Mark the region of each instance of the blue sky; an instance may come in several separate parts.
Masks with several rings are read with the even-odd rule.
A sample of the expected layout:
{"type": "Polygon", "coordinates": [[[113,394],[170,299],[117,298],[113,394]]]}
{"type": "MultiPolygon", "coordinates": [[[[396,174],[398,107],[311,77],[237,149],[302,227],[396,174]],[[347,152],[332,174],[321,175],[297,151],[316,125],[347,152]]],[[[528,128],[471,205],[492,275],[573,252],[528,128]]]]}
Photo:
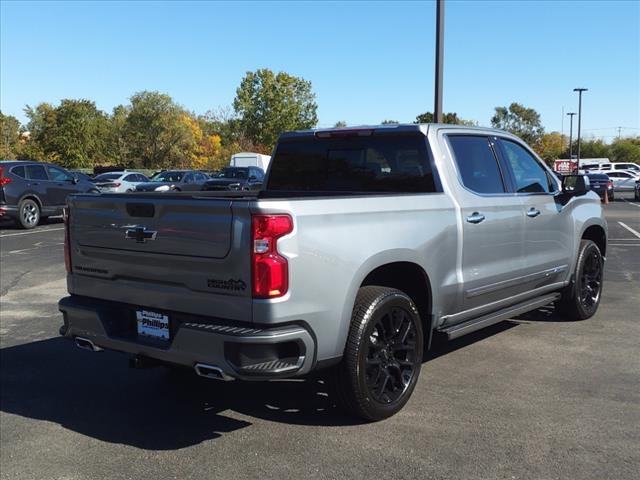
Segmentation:
{"type": "MultiPolygon", "coordinates": [[[[99,108],[108,111],[142,89],[167,92],[179,103],[196,113],[231,104],[244,72],[265,67],[310,79],[318,99],[320,126],[329,126],[341,119],[351,124],[378,123],[385,119],[412,121],[417,114],[433,109],[435,4],[431,2],[177,2],[1,2],[0,13],[0,105],[3,112],[24,120],[23,107],[45,101],[55,103],[64,98],[86,98],[94,100],[99,108]]],[[[583,133],[612,139],[621,125],[623,135],[640,134],[640,1],[498,2],[446,0],[444,109],[487,126],[494,107],[516,101],[539,111],[547,131],[561,130],[562,109],[577,111],[576,86],[589,87],[583,102],[583,133]]]]}

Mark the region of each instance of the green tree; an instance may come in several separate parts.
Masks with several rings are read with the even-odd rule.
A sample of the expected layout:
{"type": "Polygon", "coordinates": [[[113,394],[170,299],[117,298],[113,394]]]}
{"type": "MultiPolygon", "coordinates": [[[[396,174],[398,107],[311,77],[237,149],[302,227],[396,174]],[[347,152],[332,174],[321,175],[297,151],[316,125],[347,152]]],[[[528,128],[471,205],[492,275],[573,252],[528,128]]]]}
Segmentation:
{"type": "Polygon", "coordinates": [[[0,110],[0,159],[12,160],[18,158],[21,153],[23,145],[21,134],[21,125],[17,118],[9,115],[4,115],[0,110]]]}
{"type": "Polygon", "coordinates": [[[396,125],[400,123],[399,121],[395,120],[390,120],[386,119],[381,122],[382,125],[396,125]]]}
{"type": "MultiPolygon", "coordinates": [[[[443,113],[443,123],[447,124],[466,125],[472,126],[476,125],[476,121],[460,119],[455,112],[443,113]]],[[[434,117],[432,112],[426,112],[417,116],[414,123],[420,124],[421,123],[434,123],[434,117]]]]}
{"type": "Polygon", "coordinates": [[[344,121],[340,120],[335,123],[333,127],[336,128],[342,128],[347,126],[347,125],[346,121],[344,121]]]}
{"type": "Polygon", "coordinates": [[[556,159],[561,158],[564,148],[566,137],[557,132],[551,132],[553,133],[543,134],[539,142],[533,146],[538,154],[548,165],[553,166],[556,159]]]}
{"type": "Polygon", "coordinates": [[[27,150],[30,157],[37,160],[50,160],[70,168],[91,167],[96,163],[105,162],[105,138],[108,127],[108,120],[106,115],[97,109],[94,102],[88,100],[63,99],[58,107],[45,103],[40,104],[34,108],[27,106],[25,112],[29,120],[27,127],[31,136],[27,150]]]}
{"type": "Polygon", "coordinates": [[[187,156],[184,151],[185,145],[193,145],[192,138],[193,134],[188,123],[184,121],[185,110],[176,104],[169,95],[153,91],[143,91],[135,94],[130,98],[131,104],[123,129],[123,136],[129,156],[129,165],[137,167],[150,168],[168,167],[175,163],[183,162],[187,156]]]}
{"type": "MultiPolygon", "coordinates": [[[[587,139],[589,140],[582,139],[580,146],[580,158],[611,158],[611,153],[610,146],[600,139],[587,139]]],[[[577,141],[573,148],[573,153],[577,155],[577,141]]]]}
{"type": "Polygon", "coordinates": [[[531,108],[527,108],[520,104],[516,103],[512,103],[509,107],[496,107],[494,116],[491,119],[491,123],[494,128],[498,128],[507,131],[516,135],[532,146],[536,145],[540,140],[544,133],[544,129],[541,123],[540,116],[538,112],[531,108]]]}
{"type": "Polygon", "coordinates": [[[635,137],[617,139],[611,144],[610,148],[611,160],[617,162],[631,162],[640,164],[640,136],[635,137]]]}
{"type": "Polygon", "coordinates": [[[260,69],[254,72],[247,72],[236,92],[233,107],[239,118],[239,126],[246,137],[255,143],[270,147],[274,145],[280,133],[291,130],[313,128],[317,123],[317,106],[312,88],[311,82],[282,72],[275,74],[269,69],[260,69]]]}

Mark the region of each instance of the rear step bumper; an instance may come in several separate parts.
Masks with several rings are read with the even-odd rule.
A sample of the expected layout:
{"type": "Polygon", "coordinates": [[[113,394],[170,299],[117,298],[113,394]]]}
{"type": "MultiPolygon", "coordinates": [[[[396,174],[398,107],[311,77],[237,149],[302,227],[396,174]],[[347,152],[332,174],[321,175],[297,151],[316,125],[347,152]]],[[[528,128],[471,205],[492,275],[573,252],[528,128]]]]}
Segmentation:
{"type": "MultiPolygon", "coordinates": [[[[59,310],[63,313],[64,324],[59,332],[67,338],[73,339],[80,348],[96,351],[104,349],[124,352],[165,362],[194,368],[200,376],[225,380],[236,379],[251,380],[262,380],[300,376],[310,372],[315,360],[316,346],[312,334],[303,326],[299,324],[265,328],[226,325],[219,322],[204,322],[200,319],[181,323],[173,328],[170,341],[162,344],[138,338],[135,334],[124,335],[120,324],[134,321],[122,312],[125,307],[120,304],[82,297],[68,296],[59,301],[59,310]]],[[[136,326],[129,325],[129,331],[136,326]]]]}

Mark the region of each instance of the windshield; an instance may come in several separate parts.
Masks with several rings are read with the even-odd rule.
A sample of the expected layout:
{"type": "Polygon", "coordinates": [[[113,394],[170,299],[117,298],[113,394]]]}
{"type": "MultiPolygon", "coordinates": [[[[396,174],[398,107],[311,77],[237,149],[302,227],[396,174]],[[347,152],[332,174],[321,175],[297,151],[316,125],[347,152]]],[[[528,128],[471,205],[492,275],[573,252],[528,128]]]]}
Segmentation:
{"type": "Polygon", "coordinates": [[[153,182],[180,182],[184,174],[184,172],[167,171],[159,173],[153,177],[150,181],[153,182]]]}
{"type": "Polygon", "coordinates": [[[99,175],[95,177],[95,181],[103,181],[114,180],[118,179],[123,175],[120,173],[105,173],[99,175]]]}
{"type": "Polygon", "coordinates": [[[248,169],[242,168],[226,168],[219,172],[216,176],[216,178],[225,178],[246,179],[248,176],[248,169]]]}

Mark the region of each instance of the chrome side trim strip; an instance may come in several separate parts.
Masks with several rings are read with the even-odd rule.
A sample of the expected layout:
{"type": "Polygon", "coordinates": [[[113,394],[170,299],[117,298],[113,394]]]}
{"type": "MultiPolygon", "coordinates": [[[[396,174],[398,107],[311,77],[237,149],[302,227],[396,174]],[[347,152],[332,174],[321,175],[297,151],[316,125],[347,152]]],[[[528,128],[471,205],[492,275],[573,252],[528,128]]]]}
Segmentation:
{"type": "Polygon", "coordinates": [[[568,265],[563,265],[555,267],[543,271],[519,277],[468,290],[465,293],[466,298],[471,298],[496,291],[505,288],[507,288],[519,285],[540,279],[547,278],[554,275],[567,271],[569,267],[568,265]]]}

